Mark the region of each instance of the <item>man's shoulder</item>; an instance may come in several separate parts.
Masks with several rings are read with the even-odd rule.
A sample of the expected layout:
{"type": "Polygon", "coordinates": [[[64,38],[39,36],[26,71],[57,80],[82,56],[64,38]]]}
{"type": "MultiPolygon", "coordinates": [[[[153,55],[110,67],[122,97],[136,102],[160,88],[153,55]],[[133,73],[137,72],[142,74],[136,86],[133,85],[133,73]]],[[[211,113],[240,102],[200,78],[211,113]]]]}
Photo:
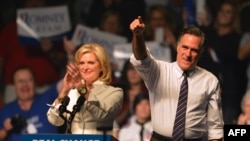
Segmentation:
{"type": "Polygon", "coordinates": [[[4,104],[2,108],[0,110],[4,109],[8,109],[13,107],[13,108],[18,106],[18,105],[16,98],[15,100],[4,104]]]}
{"type": "Polygon", "coordinates": [[[0,109],[0,113],[3,114],[7,114],[7,113],[15,115],[12,113],[15,113],[20,109],[18,104],[16,100],[13,101],[8,103],[7,103],[0,109]],[[10,108],[11,110],[13,112],[10,112],[10,108]]]}
{"type": "Polygon", "coordinates": [[[198,66],[197,65],[196,70],[199,74],[200,76],[205,77],[218,81],[218,79],[213,73],[206,69],[198,66]]]}

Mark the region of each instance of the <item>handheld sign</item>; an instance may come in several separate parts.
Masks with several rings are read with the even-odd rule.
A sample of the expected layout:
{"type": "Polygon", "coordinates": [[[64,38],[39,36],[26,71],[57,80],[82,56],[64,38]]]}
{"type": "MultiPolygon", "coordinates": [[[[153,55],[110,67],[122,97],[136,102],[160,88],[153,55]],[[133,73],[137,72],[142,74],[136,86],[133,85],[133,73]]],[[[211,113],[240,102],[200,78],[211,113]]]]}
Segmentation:
{"type": "Polygon", "coordinates": [[[113,54],[114,46],[117,44],[126,43],[127,41],[128,40],[124,37],[101,31],[99,30],[90,28],[83,25],[78,24],[75,31],[74,32],[72,39],[72,41],[75,45],[79,45],[91,42],[93,43],[97,43],[103,46],[106,50],[111,59],[111,62],[113,59],[113,54]]]}
{"type": "Polygon", "coordinates": [[[62,37],[68,34],[71,30],[70,18],[69,17],[68,10],[67,6],[56,6],[54,7],[33,8],[19,9],[17,11],[17,19],[16,19],[18,31],[18,35],[20,43],[29,45],[32,44],[37,44],[39,43],[41,38],[48,38],[53,41],[54,40],[62,39],[62,37]]]}

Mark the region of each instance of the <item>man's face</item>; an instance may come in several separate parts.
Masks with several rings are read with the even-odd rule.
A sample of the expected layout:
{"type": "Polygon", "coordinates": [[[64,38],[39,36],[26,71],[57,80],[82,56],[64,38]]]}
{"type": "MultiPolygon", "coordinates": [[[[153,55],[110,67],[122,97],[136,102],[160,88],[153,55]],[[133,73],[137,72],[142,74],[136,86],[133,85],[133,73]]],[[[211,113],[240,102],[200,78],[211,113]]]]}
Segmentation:
{"type": "Polygon", "coordinates": [[[34,79],[32,74],[29,70],[23,69],[24,70],[20,70],[15,73],[14,78],[14,85],[17,95],[18,100],[25,101],[27,101],[33,99],[35,92],[35,84],[34,79]]]}
{"type": "Polygon", "coordinates": [[[177,48],[177,62],[180,67],[183,71],[193,69],[196,65],[200,57],[201,51],[200,45],[201,41],[201,38],[197,36],[189,34],[185,34],[180,40],[178,43],[177,48]]]}

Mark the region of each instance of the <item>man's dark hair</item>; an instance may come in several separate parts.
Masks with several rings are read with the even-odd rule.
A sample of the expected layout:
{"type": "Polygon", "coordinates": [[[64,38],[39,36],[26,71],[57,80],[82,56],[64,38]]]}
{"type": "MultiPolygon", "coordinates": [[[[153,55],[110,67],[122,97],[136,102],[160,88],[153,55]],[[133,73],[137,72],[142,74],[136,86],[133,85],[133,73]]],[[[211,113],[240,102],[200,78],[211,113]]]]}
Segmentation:
{"type": "Polygon", "coordinates": [[[178,42],[179,42],[184,35],[187,34],[193,35],[201,38],[200,47],[201,48],[201,52],[205,51],[204,50],[204,46],[203,46],[205,39],[205,35],[203,31],[198,27],[194,25],[190,25],[192,26],[189,26],[185,28],[181,31],[179,35],[178,42]]]}
{"type": "Polygon", "coordinates": [[[36,77],[34,72],[30,67],[26,66],[19,66],[19,68],[18,66],[12,74],[12,83],[14,83],[14,77],[17,72],[21,70],[26,70],[30,71],[35,81],[36,78],[34,77],[36,77]]]}
{"type": "Polygon", "coordinates": [[[135,112],[136,107],[141,101],[145,99],[148,100],[149,100],[149,94],[147,93],[142,92],[137,95],[136,96],[133,102],[133,111],[135,112]]]}

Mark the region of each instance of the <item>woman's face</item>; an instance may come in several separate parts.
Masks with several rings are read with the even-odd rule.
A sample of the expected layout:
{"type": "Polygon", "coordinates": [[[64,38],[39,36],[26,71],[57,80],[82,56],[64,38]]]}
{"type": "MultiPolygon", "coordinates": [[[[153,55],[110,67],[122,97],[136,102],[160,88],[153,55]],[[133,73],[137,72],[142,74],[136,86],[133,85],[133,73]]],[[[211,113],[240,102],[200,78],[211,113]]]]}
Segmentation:
{"type": "Polygon", "coordinates": [[[234,13],[233,12],[233,7],[229,4],[226,4],[222,5],[222,6],[218,12],[217,19],[217,20],[220,25],[227,26],[232,24],[233,22],[234,13]]]}
{"type": "Polygon", "coordinates": [[[127,78],[130,85],[141,83],[142,80],[140,76],[133,66],[132,65],[130,66],[129,67],[127,71],[127,78]]]}
{"type": "Polygon", "coordinates": [[[92,84],[94,81],[98,80],[99,77],[102,70],[101,67],[100,63],[97,59],[97,58],[93,52],[90,52],[83,54],[80,58],[79,62],[78,67],[80,71],[81,75],[87,84],[92,84]]]}

